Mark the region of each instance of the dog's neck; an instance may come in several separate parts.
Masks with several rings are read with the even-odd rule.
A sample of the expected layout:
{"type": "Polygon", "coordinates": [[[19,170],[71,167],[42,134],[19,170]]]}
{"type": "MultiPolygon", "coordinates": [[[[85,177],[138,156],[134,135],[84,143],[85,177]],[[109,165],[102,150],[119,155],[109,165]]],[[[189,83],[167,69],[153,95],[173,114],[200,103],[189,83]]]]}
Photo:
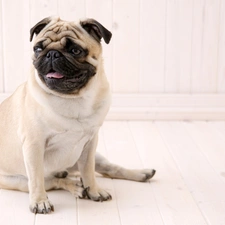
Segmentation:
{"type": "Polygon", "coordinates": [[[61,116],[66,117],[71,119],[86,118],[93,114],[93,111],[95,111],[99,108],[101,108],[101,113],[104,118],[107,113],[110,105],[110,93],[107,82],[102,70],[98,72],[101,73],[101,77],[97,74],[88,82],[92,82],[85,87],[85,90],[80,92],[79,95],[71,95],[67,96],[62,94],[58,94],[49,89],[39,78],[36,70],[33,70],[29,78],[27,83],[27,87],[35,101],[39,104],[47,108],[51,111],[60,115],[61,116]],[[104,89],[100,87],[108,87],[104,89]]]}

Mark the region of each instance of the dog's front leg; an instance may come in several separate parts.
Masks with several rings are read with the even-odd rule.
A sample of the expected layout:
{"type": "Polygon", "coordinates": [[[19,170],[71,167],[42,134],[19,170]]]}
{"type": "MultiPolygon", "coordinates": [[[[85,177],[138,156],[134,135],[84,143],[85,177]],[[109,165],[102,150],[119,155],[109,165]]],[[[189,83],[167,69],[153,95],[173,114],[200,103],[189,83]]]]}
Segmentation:
{"type": "Polygon", "coordinates": [[[30,210],[34,213],[48,213],[52,211],[54,211],[53,205],[49,202],[45,189],[44,178],[44,148],[45,144],[35,141],[35,137],[32,141],[30,138],[26,138],[23,144],[23,153],[25,166],[28,179],[28,184],[30,203],[30,210]]]}
{"type": "Polygon", "coordinates": [[[111,195],[104,190],[98,187],[95,176],[95,152],[97,144],[98,139],[98,135],[95,135],[92,140],[91,140],[86,144],[80,157],[78,161],[78,168],[80,172],[83,184],[85,189],[85,193],[87,197],[95,201],[105,201],[111,199],[111,195]]]}

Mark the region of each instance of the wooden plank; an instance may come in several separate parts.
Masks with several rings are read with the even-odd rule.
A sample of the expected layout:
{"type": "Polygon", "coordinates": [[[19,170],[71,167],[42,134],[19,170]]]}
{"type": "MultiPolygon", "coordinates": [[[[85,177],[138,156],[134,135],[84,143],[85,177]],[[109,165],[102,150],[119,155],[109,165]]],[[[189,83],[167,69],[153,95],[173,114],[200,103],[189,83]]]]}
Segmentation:
{"type": "MultiPolygon", "coordinates": [[[[3,28],[3,22],[1,17],[0,24],[0,93],[3,92],[4,92],[4,62],[3,47],[4,44],[3,39],[3,31],[2,26],[3,28]]],[[[0,0],[0,14],[2,17],[2,0],[0,0]]]]}
{"type": "Polygon", "coordinates": [[[166,0],[152,0],[148,1],[142,0],[140,2],[140,65],[140,92],[164,92],[164,81],[165,51],[165,39],[166,9],[166,0]]]}
{"type": "Polygon", "coordinates": [[[98,224],[107,225],[119,225],[121,224],[119,214],[117,207],[117,196],[114,191],[114,187],[113,182],[111,179],[106,178],[102,178],[98,177],[97,181],[100,187],[104,189],[112,195],[112,200],[104,202],[95,202],[90,200],[84,199],[78,199],[78,224],[87,224],[100,225],[98,224]]]}
{"type": "Polygon", "coordinates": [[[2,17],[4,22],[3,31],[4,47],[3,45],[4,57],[4,63],[5,71],[4,69],[5,91],[10,92],[15,90],[18,85],[26,80],[27,76],[27,70],[31,67],[27,67],[28,64],[27,59],[28,59],[26,49],[29,48],[29,30],[26,29],[29,25],[29,15],[27,12],[27,8],[28,0],[24,0],[22,3],[18,1],[14,2],[13,1],[14,7],[12,7],[12,2],[10,1],[2,0],[2,6],[3,12],[2,17]],[[12,19],[12,15],[16,16],[16,19],[12,19]],[[27,37],[27,41],[25,41],[24,37],[27,37]],[[26,65],[26,68],[23,66],[26,65]]]}
{"type": "Polygon", "coordinates": [[[198,147],[205,156],[214,169],[216,170],[218,174],[222,174],[225,170],[225,150],[224,152],[225,147],[225,143],[224,134],[222,136],[213,126],[211,123],[203,122],[194,122],[192,123],[184,123],[185,126],[188,131],[189,135],[190,135],[197,145],[198,147]]]}
{"type": "Polygon", "coordinates": [[[192,92],[215,93],[217,90],[218,68],[218,49],[219,45],[220,6],[220,0],[213,1],[209,0],[204,1],[200,0],[201,1],[194,1],[194,12],[193,23],[194,27],[193,32],[193,46],[192,44],[193,54],[192,52],[193,57],[192,66],[193,66],[192,73],[192,92]]]}
{"type": "Polygon", "coordinates": [[[119,92],[123,93],[126,92],[131,93],[139,91],[139,59],[140,61],[139,52],[139,0],[132,0],[134,1],[126,0],[121,1],[119,0],[115,0],[113,3],[114,38],[113,60],[113,81],[112,88],[114,92],[119,92]]]}
{"type": "Polygon", "coordinates": [[[166,27],[166,50],[165,73],[165,92],[170,92],[189,93],[190,91],[191,74],[190,76],[191,69],[191,54],[192,16],[192,1],[188,0],[182,1],[167,1],[167,22],[166,27]]]}
{"type": "Polygon", "coordinates": [[[134,168],[134,165],[138,169],[142,168],[142,164],[141,163],[139,159],[138,161],[139,156],[134,144],[133,139],[126,121],[117,122],[114,122],[109,121],[104,123],[102,128],[104,140],[105,141],[107,156],[108,154],[108,159],[114,163],[130,168],[134,168]],[[127,158],[127,151],[125,151],[129,149],[129,160],[123,160],[127,158]]]}
{"type": "Polygon", "coordinates": [[[1,213],[0,220],[0,224],[11,225],[22,225],[20,224],[26,225],[35,224],[35,215],[29,211],[29,198],[27,193],[25,193],[17,191],[12,191],[0,189],[0,196],[1,208],[0,206],[1,213]]]}
{"type": "Polygon", "coordinates": [[[86,17],[85,6],[85,0],[58,0],[58,12],[59,16],[64,20],[75,21],[81,20],[79,19],[84,18],[86,17]]]}
{"type": "Polygon", "coordinates": [[[156,169],[156,174],[154,179],[151,183],[156,201],[156,205],[161,213],[163,220],[166,224],[176,225],[185,224],[207,224],[202,214],[189,191],[175,162],[156,127],[154,122],[141,122],[137,121],[135,122],[129,122],[130,129],[131,129],[136,146],[139,152],[140,157],[145,167],[151,167],[156,169]]]}
{"type": "MultiPolygon", "coordinates": [[[[168,123],[156,122],[156,124],[165,142],[177,165],[181,172],[183,178],[192,195],[202,212],[204,216],[209,224],[224,224],[225,215],[220,213],[221,212],[211,209],[216,209],[220,206],[225,202],[225,194],[223,190],[225,189],[225,183],[212,167],[205,156],[204,156],[188,133],[184,128],[183,124],[179,122],[172,122],[168,123]]],[[[205,141],[207,142],[207,138],[205,141]]]]}
{"type": "Polygon", "coordinates": [[[56,190],[58,191],[52,191],[48,192],[48,196],[50,200],[54,206],[55,211],[50,214],[47,215],[39,214],[36,215],[35,225],[49,224],[60,225],[74,225],[78,224],[77,206],[76,199],[76,198],[72,196],[69,192],[61,190],[56,190]]]}
{"type": "Polygon", "coordinates": [[[162,219],[154,198],[153,192],[150,184],[146,183],[142,183],[122,180],[115,180],[114,185],[116,193],[119,211],[120,213],[121,224],[128,225],[138,225],[136,224],[147,225],[152,224],[163,225],[164,223],[162,219]]]}
{"type": "Polygon", "coordinates": [[[223,92],[224,94],[225,90],[225,28],[224,24],[225,18],[225,2],[223,1],[221,1],[220,12],[220,32],[219,36],[218,59],[218,91],[219,93],[223,92]]]}
{"type": "Polygon", "coordinates": [[[112,38],[109,44],[107,45],[102,39],[103,53],[104,65],[106,74],[110,84],[112,84],[113,80],[113,44],[114,40],[113,23],[113,1],[109,0],[96,0],[94,1],[90,0],[86,0],[86,17],[91,18],[93,18],[100,22],[100,23],[110,31],[113,33],[112,38]]]}
{"type": "Polygon", "coordinates": [[[225,134],[225,122],[223,121],[212,121],[211,120],[210,125],[219,131],[222,136],[225,134]]]}
{"type": "MultiPolygon", "coordinates": [[[[152,188],[152,184],[146,183],[135,182],[122,180],[112,180],[115,188],[115,194],[117,199],[117,203],[121,221],[122,224],[136,225],[137,224],[163,224],[163,222],[159,211],[156,205],[152,188]]],[[[133,140],[132,134],[126,122],[105,122],[103,126],[103,134],[107,152],[109,160],[117,164],[131,168],[143,168],[142,164],[140,160],[139,155],[133,140]]]]}

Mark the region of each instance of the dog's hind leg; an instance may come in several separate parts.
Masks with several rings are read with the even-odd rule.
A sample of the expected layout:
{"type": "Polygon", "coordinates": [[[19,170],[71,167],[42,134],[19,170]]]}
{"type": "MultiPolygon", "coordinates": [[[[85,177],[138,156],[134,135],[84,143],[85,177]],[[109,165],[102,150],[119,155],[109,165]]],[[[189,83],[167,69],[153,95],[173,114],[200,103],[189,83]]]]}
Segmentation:
{"type": "Polygon", "coordinates": [[[108,160],[98,153],[96,153],[95,158],[95,169],[96,171],[104,176],[112,178],[123,179],[137,181],[143,182],[147,181],[153,177],[156,171],[153,169],[138,169],[140,170],[134,169],[127,169],[123,167],[119,166],[115,164],[110,163],[108,160]]]}
{"type": "MultiPolygon", "coordinates": [[[[80,181],[72,180],[68,178],[62,178],[50,177],[45,179],[45,190],[47,191],[57,189],[63,189],[68,191],[71,192],[74,196],[78,197],[82,197],[83,189],[82,184],[80,181]]],[[[0,175],[0,188],[4,189],[13,190],[18,190],[24,192],[29,192],[28,187],[28,180],[26,177],[17,175],[16,176],[12,176],[0,175]]]]}
{"type": "Polygon", "coordinates": [[[24,192],[28,192],[28,181],[26,177],[17,175],[13,176],[0,175],[0,188],[4,189],[15,190],[23,191],[24,192]]]}

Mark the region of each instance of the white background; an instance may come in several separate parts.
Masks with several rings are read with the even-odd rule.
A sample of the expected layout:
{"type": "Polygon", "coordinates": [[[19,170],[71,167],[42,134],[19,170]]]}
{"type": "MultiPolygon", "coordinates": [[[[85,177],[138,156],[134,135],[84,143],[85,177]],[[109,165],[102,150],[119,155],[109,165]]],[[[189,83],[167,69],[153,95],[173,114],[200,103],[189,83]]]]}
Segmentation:
{"type": "Polygon", "coordinates": [[[108,118],[126,119],[225,119],[225,112],[225,18],[225,0],[219,0],[38,0],[0,0],[0,100],[2,100],[16,89],[18,85],[26,80],[30,68],[31,46],[29,39],[29,31],[32,26],[45,17],[52,15],[57,15],[66,20],[76,20],[87,17],[95,18],[113,33],[113,38],[109,45],[103,44],[106,71],[113,93],[113,105],[108,118]]]}

